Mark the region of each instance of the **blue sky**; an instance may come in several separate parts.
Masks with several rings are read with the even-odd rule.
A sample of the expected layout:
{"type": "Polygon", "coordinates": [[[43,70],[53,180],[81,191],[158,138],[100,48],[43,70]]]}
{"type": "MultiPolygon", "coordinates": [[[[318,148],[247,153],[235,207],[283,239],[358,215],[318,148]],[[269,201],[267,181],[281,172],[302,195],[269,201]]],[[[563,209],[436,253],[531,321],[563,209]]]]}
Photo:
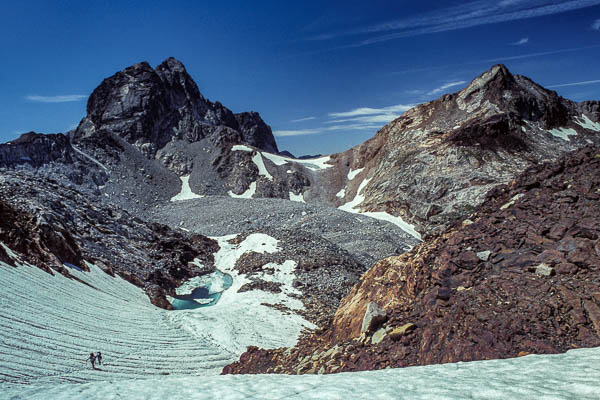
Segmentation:
{"type": "Polygon", "coordinates": [[[584,0],[561,1],[515,0],[491,1],[275,1],[53,1],[4,2],[0,8],[0,142],[8,141],[29,130],[44,132],[64,132],[75,126],[85,114],[86,98],[105,77],[143,59],[155,66],[171,55],[181,60],[207,99],[220,101],[235,112],[257,110],[274,131],[279,147],[298,155],[340,152],[373,136],[377,130],[409,107],[461,89],[472,79],[495,63],[504,63],[514,73],[522,74],[572,100],[600,99],[600,1],[584,0]]]}

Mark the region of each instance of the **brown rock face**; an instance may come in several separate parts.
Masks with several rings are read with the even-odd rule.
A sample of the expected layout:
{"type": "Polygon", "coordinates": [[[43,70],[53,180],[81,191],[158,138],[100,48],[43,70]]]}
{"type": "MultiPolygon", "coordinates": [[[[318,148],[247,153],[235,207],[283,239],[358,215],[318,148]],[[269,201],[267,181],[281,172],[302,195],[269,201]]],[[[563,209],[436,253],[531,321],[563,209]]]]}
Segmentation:
{"type": "Polygon", "coordinates": [[[294,348],[268,351],[258,350],[246,353],[240,361],[227,367],[223,373],[281,372],[290,373],[336,372],[512,357],[533,353],[555,353],[578,347],[600,346],[600,148],[584,148],[556,162],[534,166],[508,185],[499,186],[487,193],[484,203],[469,216],[469,223],[456,222],[447,232],[424,243],[403,255],[382,260],[369,270],[342,301],[330,327],[305,338],[294,348]],[[373,302],[385,308],[389,318],[378,331],[376,339],[360,333],[366,306],[373,302]]]}

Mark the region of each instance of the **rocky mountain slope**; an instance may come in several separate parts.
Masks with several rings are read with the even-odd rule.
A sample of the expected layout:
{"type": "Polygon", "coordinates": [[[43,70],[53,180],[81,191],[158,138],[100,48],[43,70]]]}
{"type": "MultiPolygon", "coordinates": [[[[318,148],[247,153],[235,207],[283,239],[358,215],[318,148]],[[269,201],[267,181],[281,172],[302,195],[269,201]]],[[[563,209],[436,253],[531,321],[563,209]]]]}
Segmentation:
{"type": "Polygon", "coordinates": [[[88,99],[87,114],[76,129],[66,134],[43,135],[30,132],[0,148],[0,261],[14,267],[27,262],[52,274],[56,271],[71,278],[94,263],[108,274],[116,274],[145,289],[153,304],[166,309],[182,284],[213,272],[218,257],[235,284],[226,305],[212,310],[214,323],[238,301],[250,312],[258,307],[289,317],[295,330],[314,324],[318,329],[292,349],[266,350],[251,348],[224,372],[332,372],[516,356],[520,354],[561,352],[573,347],[600,345],[600,300],[598,296],[598,151],[589,147],[552,164],[541,163],[584,147],[600,145],[600,102],[573,103],[498,64],[458,92],[412,109],[379,131],[374,138],[341,154],[297,160],[279,152],[271,131],[256,112],[235,114],[221,104],[205,98],[180,62],[171,57],[155,68],[146,63],[136,64],[104,80],[88,99]],[[377,259],[405,252],[420,242],[422,232],[427,240],[405,255],[386,258],[368,269],[377,259]],[[344,211],[363,214],[394,223],[376,222],[344,211]]]}
{"type": "Polygon", "coordinates": [[[416,226],[419,232],[442,231],[449,222],[466,214],[483,200],[485,193],[497,184],[506,183],[528,167],[539,162],[552,160],[565,153],[587,145],[600,143],[600,101],[576,103],[558,96],[556,92],[545,89],[526,77],[512,74],[502,65],[496,65],[475,79],[463,90],[413,108],[380,130],[374,138],[346,152],[331,156],[337,168],[332,169],[338,178],[331,178],[333,193],[345,187],[345,197],[335,199],[330,192],[329,199],[338,205],[351,200],[360,192],[364,199],[357,208],[366,211],[383,211],[400,216],[416,226]],[[345,176],[347,170],[362,171],[348,182],[345,176]]]}
{"type": "Polygon", "coordinates": [[[353,371],[463,361],[513,357],[531,353],[557,353],[573,348],[600,346],[600,284],[598,272],[600,264],[600,150],[596,147],[579,150],[555,162],[536,165],[507,185],[499,186],[488,192],[483,203],[462,222],[458,222],[449,230],[403,255],[382,260],[367,272],[344,299],[336,312],[333,323],[326,329],[318,330],[291,349],[265,350],[250,348],[239,361],[225,368],[224,373],[301,373],[353,371]]]}
{"type": "Polygon", "coordinates": [[[212,271],[214,267],[214,254],[219,248],[217,242],[202,235],[189,235],[160,224],[144,222],[125,211],[90,200],[84,193],[55,181],[24,171],[3,171],[0,176],[0,261],[16,267],[13,255],[52,274],[56,271],[70,278],[72,268],[88,270],[86,262],[96,264],[111,276],[117,274],[145,290],[154,304],[164,308],[171,308],[164,295],[174,293],[175,288],[188,279],[212,271]]]}
{"type": "Polygon", "coordinates": [[[21,167],[56,175],[56,179],[63,179],[96,193],[100,193],[113,203],[136,210],[155,204],[168,201],[180,191],[181,183],[179,177],[187,176],[195,192],[203,194],[226,194],[231,190],[236,193],[241,192],[246,181],[245,175],[258,175],[258,171],[249,170],[243,153],[231,153],[231,146],[238,144],[245,144],[276,154],[278,149],[270,129],[255,111],[235,114],[220,103],[207,100],[179,61],[169,58],[154,69],[146,62],[133,65],[104,80],[93,92],[88,100],[87,114],[76,129],[65,135],[61,134],[41,136],[32,132],[14,141],[0,146],[0,167],[21,167]]]}

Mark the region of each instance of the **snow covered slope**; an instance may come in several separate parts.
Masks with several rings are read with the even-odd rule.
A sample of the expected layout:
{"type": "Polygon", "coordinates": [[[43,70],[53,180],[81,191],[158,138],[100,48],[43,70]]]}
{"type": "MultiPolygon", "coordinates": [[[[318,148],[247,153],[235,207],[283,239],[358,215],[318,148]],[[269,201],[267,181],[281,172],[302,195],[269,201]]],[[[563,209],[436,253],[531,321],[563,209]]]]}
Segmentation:
{"type": "Polygon", "coordinates": [[[71,271],[74,276],[89,284],[89,286],[57,274],[53,276],[36,267],[25,265],[15,268],[0,262],[0,284],[3,289],[0,299],[3,311],[0,317],[0,381],[28,384],[43,383],[87,382],[93,380],[148,378],[170,374],[181,375],[218,374],[224,365],[234,359],[235,355],[207,341],[201,341],[182,328],[169,323],[168,311],[153,306],[144,291],[119,277],[113,278],[96,267],[90,265],[91,272],[71,271]],[[105,363],[99,370],[92,370],[85,360],[91,351],[102,351],[105,363]]]}
{"type": "Polygon", "coordinates": [[[86,382],[96,380],[142,378],[169,375],[212,375],[220,373],[224,366],[236,360],[249,344],[269,348],[294,345],[302,329],[315,327],[297,313],[304,309],[299,292],[292,285],[296,261],[265,265],[262,279],[280,283],[281,293],[274,293],[256,289],[237,292],[249,280],[234,268],[239,258],[251,251],[258,253],[275,253],[280,251],[277,240],[265,234],[254,234],[237,244],[230,242],[236,235],[219,238],[221,249],[215,256],[217,268],[232,275],[233,283],[215,306],[190,310],[168,311],[153,306],[144,291],[119,277],[112,277],[90,263],[90,272],[67,265],[74,280],[57,273],[52,275],[23,261],[0,241],[0,246],[16,264],[16,268],[0,261],[0,305],[3,311],[0,317],[0,381],[22,384],[43,383],[86,382]],[[105,365],[94,371],[85,361],[91,351],[103,353],[105,365]],[[280,311],[281,306],[291,311],[280,311]]]}
{"type": "Polygon", "coordinates": [[[165,377],[145,379],[129,379],[81,384],[46,385],[42,384],[26,385],[0,384],[0,393],[11,399],[86,399],[187,399],[366,399],[454,399],[597,399],[600,388],[600,348],[572,350],[560,355],[533,355],[515,359],[436,365],[431,366],[326,375],[235,375],[200,377],[165,377]]]}

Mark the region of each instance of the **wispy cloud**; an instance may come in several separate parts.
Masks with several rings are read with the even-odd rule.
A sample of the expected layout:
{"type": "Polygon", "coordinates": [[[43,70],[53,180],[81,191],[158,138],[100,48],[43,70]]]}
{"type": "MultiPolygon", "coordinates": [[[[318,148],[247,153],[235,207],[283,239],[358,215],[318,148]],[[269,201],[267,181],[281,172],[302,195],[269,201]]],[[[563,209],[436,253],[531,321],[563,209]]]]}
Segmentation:
{"type": "Polygon", "coordinates": [[[409,109],[413,107],[413,105],[398,104],[382,108],[377,108],[363,107],[344,112],[339,112],[329,113],[328,116],[333,118],[337,118],[352,117],[364,115],[385,114],[389,114],[407,111],[409,109]]]}
{"type": "Polygon", "coordinates": [[[525,37],[527,38],[522,38],[516,42],[510,43],[512,45],[519,46],[527,44],[529,42],[529,38],[525,37]]]}
{"type": "Polygon", "coordinates": [[[287,136],[311,135],[336,132],[362,131],[379,129],[384,125],[395,119],[401,115],[401,113],[413,107],[413,105],[396,104],[391,106],[379,108],[365,107],[356,108],[348,111],[340,112],[334,112],[327,114],[328,120],[324,122],[323,126],[318,128],[283,130],[274,130],[273,134],[280,137],[287,136]]]}
{"type": "Polygon", "coordinates": [[[312,129],[286,130],[277,130],[273,131],[274,136],[280,137],[291,136],[310,135],[327,133],[337,131],[345,131],[343,132],[351,131],[372,130],[381,128],[381,125],[365,124],[360,124],[340,125],[329,126],[325,127],[312,129]]]}
{"type": "Polygon", "coordinates": [[[296,130],[275,130],[273,131],[273,135],[277,137],[296,136],[305,135],[309,135],[322,133],[321,129],[300,129],[296,130]]]}
{"type": "Polygon", "coordinates": [[[433,95],[441,93],[445,91],[446,89],[457,86],[467,83],[466,81],[454,81],[456,82],[451,82],[443,85],[428,92],[428,95],[433,95]]]}
{"type": "Polygon", "coordinates": [[[304,122],[307,121],[314,120],[317,118],[313,116],[309,116],[311,117],[299,118],[301,119],[296,119],[289,121],[292,123],[304,122]]]}
{"type": "Polygon", "coordinates": [[[339,123],[356,122],[373,124],[377,123],[378,124],[385,124],[392,121],[401,115],[399,114],[381,114],[377,115],[371,115],[351,118],[341,119],[336,119],[324,122],[327,124],[339,123]]]}
{"type": "Polygon", "coordinates": [[[595,30],[600,30],[600,19],[595,20],[592,24],[591,27],[591,28],[595,30]]]}
{"type": "Polygon", "coordinates": [[[457,63],[431,67],[415,68],[391,72],[391,74],[401,74],[417,72],[421,72],[441,70],[449,68],[472,65],[496,63],[501,62],[546,56],[579,51],[592,49],[600,47],[600,43],[599,45],[593,45],[573,48],[569,48],[550,51],[530,53],[514,56],[506,56],[494,58],[477,60],[464,63],[457,63]]]}
{"type": "Polygon", "coordinates": [[[312,38],[314,40],[325,40],[348,36],[370,35],[371,37],[355,42],[343,47],[358,47],[391,40],[401,38],[468,28],[477,26],[531,18],[561,13],[600,4],[600,0],[573,0],[555,1],[550,3],[546,0],[530,0],[526,1],[512,0],[507,0],[499,2],[488,0],[479,0],[422,13],[414,16],[400,18],[382,23],[360,27],[355,29],[322,34],[312,38]]]}
{"type": "Polygon", "coordinates": [[[31,101],[47,103],[54,103],[73,102],[80,101],[85,99],[88,97],[85,95],[78,95],[74,94],[72,95],[63,95],[49,96],[31,95],[25,96],[25,99],[31,101]]]}
{"type": "Polygon", "coordinates": [[[556,88],[560,87],[579,86],[595,84],[596,84],[600,83],[600,80],[592,80],[588,81],[586,81],[567,83],[563,84],[551,85],[545,87],[547,88],[556,88]]]}

